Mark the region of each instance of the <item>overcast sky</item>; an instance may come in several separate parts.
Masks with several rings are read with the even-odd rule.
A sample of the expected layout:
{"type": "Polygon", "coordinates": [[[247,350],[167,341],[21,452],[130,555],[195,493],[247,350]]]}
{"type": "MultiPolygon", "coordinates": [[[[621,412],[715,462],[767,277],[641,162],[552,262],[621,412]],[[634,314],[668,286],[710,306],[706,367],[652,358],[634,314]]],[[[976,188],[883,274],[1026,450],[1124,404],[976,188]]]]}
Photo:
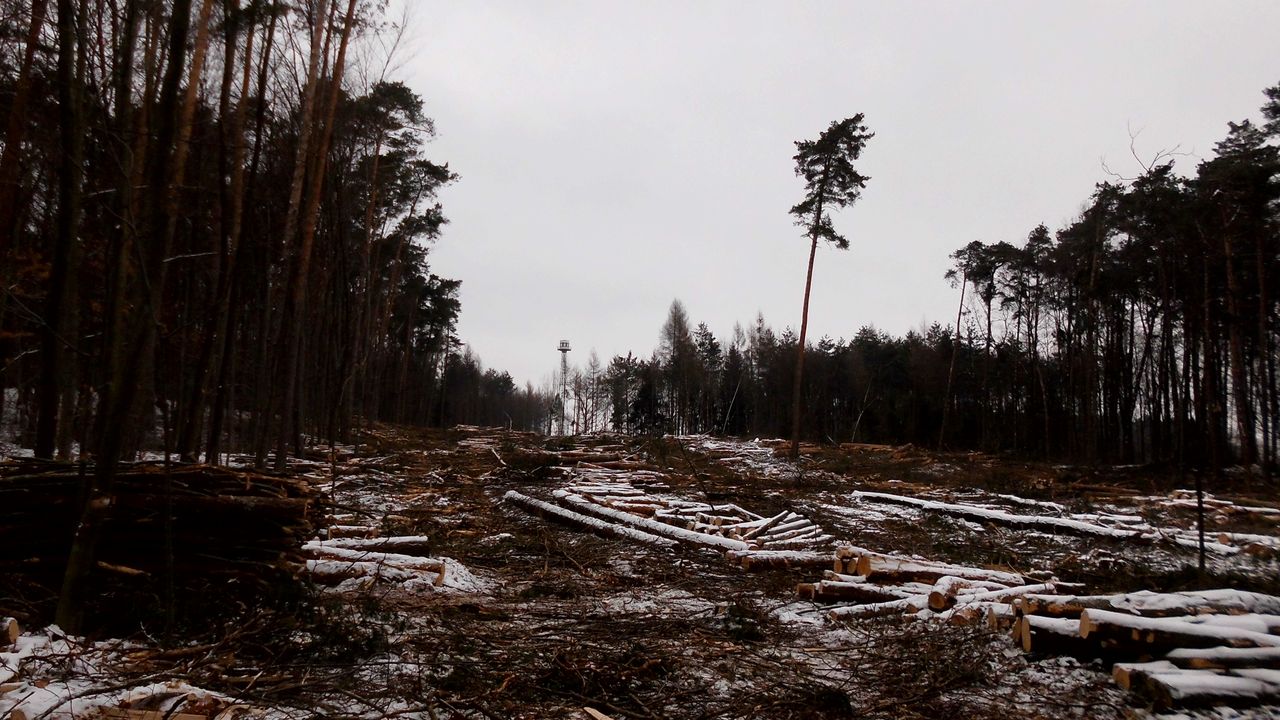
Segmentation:
{"type": "Polygon", "coordinates": [[[1226,134],[1228,120],[1257,118],[1263,89],[1280,81],[1280,2],[939,2],[543,1],[409,0],[410,29],[400,74],[425,100],[439,133],[427,152],[462,176],[441,198],[451,222],[430,256],[434,273],[462,280],[460,334],[488,367],[509,370],[518,383],[547,381],[558,364],[557,341],[570,339],[576,365],[594,348],[605,365],[615,353],[650,354],[673,299],[680,298],[694,323],[705,321],[722,340],[761,312],[774,329],[798,328],[808,244],[787,213],[803,192],[793,168],[794,141],[816,137],[830,122],[862,112],[874,136],[860,167],[871,178],[861,201],[833,218],[852,245],[849,252],[820,247],[815,271],[809,335],[848,338],[866,324],[900,335],[927,322],[952,323],[958,295],[943,278],[952,251],[973,240],[1021,242],[1040,221],[1055,230],[1074,218],[1105,169],[1132,176],[1139,169],[1129,152],[1131,128],[1144,158],[1175,145],[1194,155],[1180,160],[1186,173],[1226,134]]]}

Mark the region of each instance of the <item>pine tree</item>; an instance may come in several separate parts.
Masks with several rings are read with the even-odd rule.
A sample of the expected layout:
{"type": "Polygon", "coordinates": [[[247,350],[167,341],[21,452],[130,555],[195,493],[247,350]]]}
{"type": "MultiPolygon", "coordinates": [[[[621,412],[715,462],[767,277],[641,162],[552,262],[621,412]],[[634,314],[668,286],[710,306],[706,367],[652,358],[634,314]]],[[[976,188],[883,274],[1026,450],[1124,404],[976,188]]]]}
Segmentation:
{"type": "Polygon", "coordinates": [[[874,136],[863,123],[864,116],[860,113],[852,117],[833,123],[814,141],[797,141],[796,175],[805,179],[805,198],[790,210],[798,225],[805,227],[811,244],[806,280],[792,396],[792,438],[791,457],[798,457],[801,428],[801,390],[811,284],[817,244],[820,239],[832,242],[838,249],[849,249],[849,240],[837,232],[831,222],[829,209],[848,207],[858,199],[869,178],[856,171],[853,164],[860,156],[868,140],[874,136]]]}

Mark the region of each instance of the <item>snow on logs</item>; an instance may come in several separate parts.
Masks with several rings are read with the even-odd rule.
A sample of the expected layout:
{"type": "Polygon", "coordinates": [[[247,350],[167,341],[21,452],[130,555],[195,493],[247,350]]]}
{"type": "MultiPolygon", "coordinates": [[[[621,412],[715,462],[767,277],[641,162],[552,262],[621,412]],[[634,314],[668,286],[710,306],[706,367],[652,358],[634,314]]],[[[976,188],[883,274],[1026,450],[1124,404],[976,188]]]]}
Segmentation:
{"type": "Polygon", "coordinates": [[[1115,595],[1069,596],[1030,593],[1013,601],[1013,638],[1027,652],[1119,661],[1113,667],[1113,679],[1120,686],[1145,700],[1157,711],[1218,705],[1247,706],[1280,700],[1280,614],[1272,612],[1280,598],[1228,589],[1175,593],[1141,592],[1115,595]]]}
{"type": "Polygon", "coordinates": [[[544,518],[603,536],[630,540],[668,547],[677,544],[673,539],[662,537],[630,527],[605,521],[527,496],[512,489],[505,494],[504,500],[531,513],[544,518]]]}
{"type": "Polygon", "coordinates": [[[556,498],[574,511],[616,524],[633,527],[649,534],[662,536],[675,540],[727,550],[750,550],[751,546],[743,541],[716,535],[689,530],[656,520],[639,516],[592,502],[578,494],[563,490],[557,490],[554,494],[556,498]]]}

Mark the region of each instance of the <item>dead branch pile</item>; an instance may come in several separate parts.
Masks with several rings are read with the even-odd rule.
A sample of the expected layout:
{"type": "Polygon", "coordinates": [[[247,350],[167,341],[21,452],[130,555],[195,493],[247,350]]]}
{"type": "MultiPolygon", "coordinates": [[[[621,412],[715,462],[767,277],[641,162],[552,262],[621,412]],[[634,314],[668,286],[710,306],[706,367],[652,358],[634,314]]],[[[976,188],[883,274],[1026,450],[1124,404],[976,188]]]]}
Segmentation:
{"type": "MultiPolygon", "coordinates": [[[[301,480],[204,465],[163,466],[156,463],[124,466],[116,476],[112,491],[110,514],[96,546],[97,570],[129,586],[144,587],[153,581],[177,589],[206,588],[236,580],[237,586],[267,590],[302,565],[301,544],[312,536],[317,512],[314,489],[301,480]]],[[[0,577],[10,579],[21,576],[47,588],[58,588],[93,468],[46,463],[13,463],[0,466],[0,577]]]]}

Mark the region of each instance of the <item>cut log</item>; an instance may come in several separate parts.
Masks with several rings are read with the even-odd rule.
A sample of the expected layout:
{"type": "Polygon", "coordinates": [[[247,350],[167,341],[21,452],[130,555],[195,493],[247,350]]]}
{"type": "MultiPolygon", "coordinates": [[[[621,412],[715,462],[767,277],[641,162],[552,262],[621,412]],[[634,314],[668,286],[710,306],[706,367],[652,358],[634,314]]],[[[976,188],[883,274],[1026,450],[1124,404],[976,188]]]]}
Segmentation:
{"type": "Polygon", "coordinates": [[[774,516],[770,517],[766,521],[742,536],[742,540],[750,540],[767,531],[776,525],[782,522],[792,514],[790,511],[784,511],[774,516]]]}
{"type": "Polygon", "coordinates": [[[969,603],[961,605],[957,605],[938,614],[937,619],[950,624],[963,626],[985,624],[993,630],[1000,630],[996,627],[991,627],[989,619],[992,608],[1003,608],[1008,609],[1008,605],[1004,603],[969,603]]]}
{"type": "Polygon", "coordinates": [[[828,552],[784,550],[731,550],[725,553],[726,559],[731,563],[736,564],[748,571],[783,568],[790,569],[813,569],[830,566],[832,555],[828,552]]]}
{"type": "Polygon", "coordinates": [[[366,578],[380,579],[398,583],[407,581],[415,577],[413,573],[403,569],[381,563],[362,561],[350,561],[322,559],[318,560],[306,560],[305,569],[313,582],[324,585],[333,585],[349,579],[366,578]]]}
{"type": "Polygon", "coordinates": [[[426,536],[393,536],[376,538],[340,538],[329,540],[323,540],[316,542],[319,546],[363,550],[382,551],[387,552],[394,551],[402,554],[426,556],[430,554],[430,539],[426,536]]]}
{"type": "Polygon", "coordinates": [[[992,602],[1007,602],[1024,594],[1054,590],[1054,583],[1041,583],[1040,584],[1019,586],[958,595],[956,600],[957,604],[992,602]]]}
{"type": "Polygon", "coordinates": [[[823,580],[817,583],[802,583],[797,586],[797,593],[802,598],[811,599],[816,602],[839,602],[882,603],[912,597],[912,594],[891,586],[885,586],[862,582],[848,582],[823,580]]]}
{"type": "Polygon", "coordinates": [[[970,579],[947,575],[937,580],[929,594],[929,607],[934,610],[941,611],[953,606],[960,591],[976,589],[984,590],[1007,589],[1006,585],[987,581],[970,579]]]}
{"type": "MultiPolygon", "coordinates": [[[[661,535],[672,539],[729,550],[746,550],[751,549],[748,543],[716,535],[695,532],[654,520],[619,511],[592,503],[581,496],[564,490],[557,490],[555,496],[575,511],[612,522],[625,524],[651,534],[661,535]]],[[[509,491],[508,496],[515,492],[509,491]]]]}
{"type": "Polygon", "coordinates": [[[1276,634],[1280,631],[1280,615],[1256,614],[1242,614],[1240,615],[1206,615],[1184,616],[1173,618],[1179,621],[1194,624],[1227,627],[1233,627],[1261,633],[1276,634]]]}
{"type": "Polygon", "coordinates": [[[1063,655],[1083,659],[1102,657],[1106,654],[1096,641],[1082,638],[1079,631],[1079,620],[1033,616],[1022,616],[1014,622],[1014,635],[1024,651],[1041,655],[1063,655]]]}
{"type": "Polygon", "coordinates": [[[504,500],[541,517],[607,537],[617,538],[648,543],[665,547],[670,547],[676,544],[674,540],[636,529],[607,522],[529,497],[512,490],[504,494],[504,500]]]}
{"type": "Polygon", "coordinates": [[[992,522],[1015,527],[1023,527],[1081,535],[1089,535],[1116,538],[1135,538],[1141,534],[1138,530],[1113,528],[1072,519],[1048,516],[1022,515],[969,505],[946,503],[899,495],[875,492],[852,492],[853,499],[910,506],[978,521],[992,522]]]}
{"type": "Polygon", "coordinates": [[[1004,632],[1009,631],[1013,628],[1017,615],[1012,605],[1005,603],[991,603],[987,605],[986,620],[988,629],[993,632],[1004,632]]]}
{"type": "Polygon", "coordinates": [[[865,576],[872,580],[893,581],[913,581],[933,583],[945,576],[998,583],[1007,586],[1020,586],[1026,584],[1022,576],[1003,571],[920,561],[900,557],[875,554],[861,554],[857,564],[857,574],[865,576]]]}
{"type": "Polygon", "coordinates": [[[15,644],[21,633],[20,626],[17,620],[11,617],[0,619],[0,638],[4,639],[8,645],[15,644]]]}
{"type": "Polygon", "coordinates": [[[1190,708],[1223,705],[1250,706],[1273,700],[1280,699],[1280,686],[1256,678],[1222,675],[1209,670],[1182,670],[1174,672],[1154,673],[1143,676],[1133,689],[1138,694],[1150,701],[1156,711],[1161,712],[1175,708],[1190,708]]]}
{"type": "Polygon", "coordinates": [[[1159,660],[1147,662],[1130,662],[1114,663],[1112,670],[1113,681],[1124,690],[1131,690],[1136,684],[1140,684],[1144,676],[1161,672],[1176,672],[1179,668],[1174,664],[1166,660],[1159,660]]]}
{"type": "Polygon", "coordinates": [[[1095,609],[1126,612],[1147,617],[1168,617],[1209,613],[1237,614],[1252,613],[1280,614],[1280,597],[1227,589],[1173,593],[1158,593],[1147,591],[1113,595],[1029,595],[1017,601],[1017,607],[1026,614],[1062,617],[1078,617],[1085,609],[1095,609]]]}
{"type": "Polygon", "coordinates": [[[891,601],[838,607],[827,612],[827,620],[834,621],[899,614],[911,614],[927,608],[928,604],[927,594],[920,594],[905,598],[891,601]]]}
{"type": "Polygon", "coordinates": [[[1113,648],[1123,654],[1152,655],[1178,648],[1191,647],[1207,648],[1225,644],[1238,647],[1269,646],[1280,646],[1280,636],[1226,626],[1198,624],[1169,618],[1149,618],[1118,613],[1104,610],[1087,609],[1080,616],[1080,637],[1092,638],[1109,648],[1113,648]]]}
{"type": "Polygon", "coordinates": [[[1217,646],[1206,648],[1181,648],[1175,649],[1166,654],[1165,658],[1180,667],[1196,669],[1227,668],[1263,668],[1280,669],[1280,647],[1263,647],[1243,648],[1224,646],[1217,646]]]}

